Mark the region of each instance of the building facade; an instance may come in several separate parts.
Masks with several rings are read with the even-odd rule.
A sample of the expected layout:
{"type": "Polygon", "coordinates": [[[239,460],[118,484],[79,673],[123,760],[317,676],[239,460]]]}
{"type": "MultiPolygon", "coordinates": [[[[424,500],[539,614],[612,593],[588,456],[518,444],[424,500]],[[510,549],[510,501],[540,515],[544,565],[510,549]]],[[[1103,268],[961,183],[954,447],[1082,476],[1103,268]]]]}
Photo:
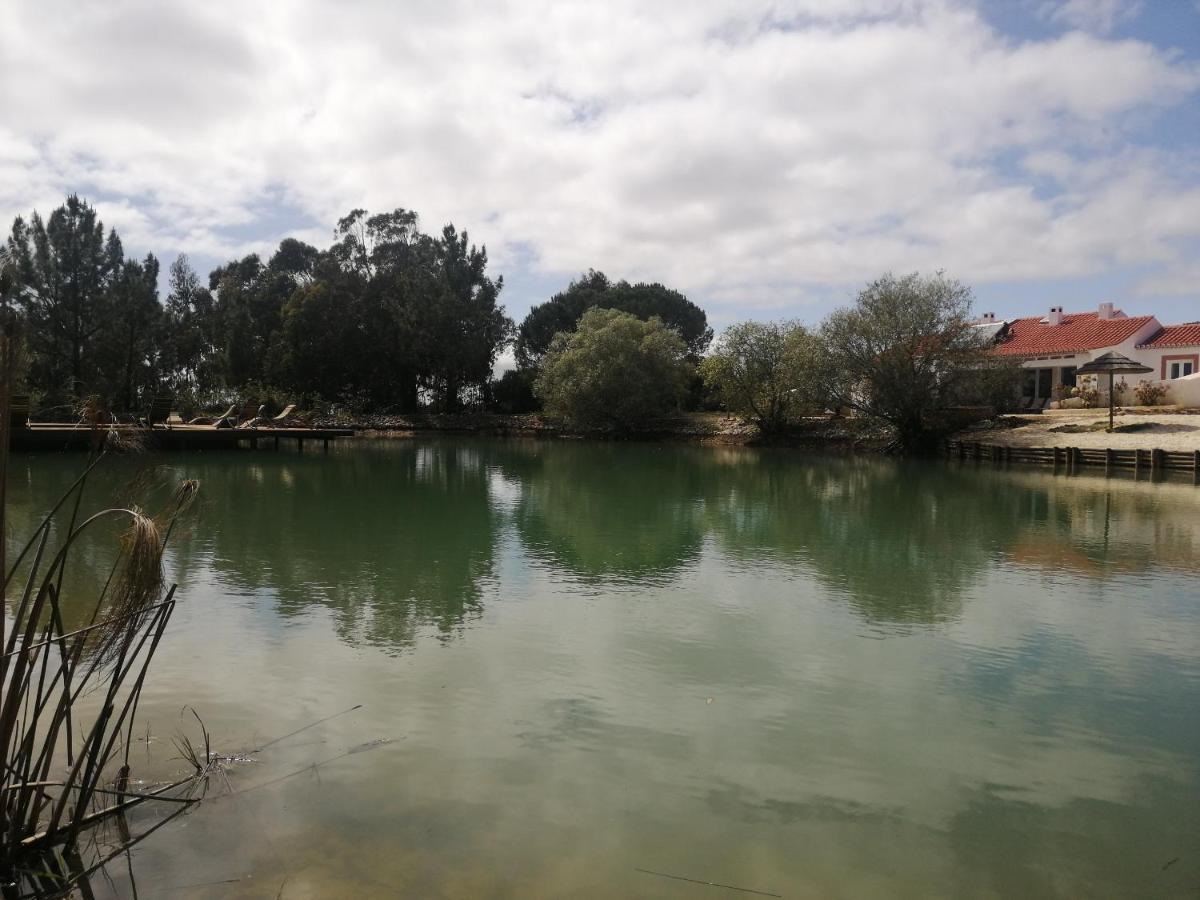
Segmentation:
{"type": "Polygon", "coordinates": [[[1075,387],[1077,367],[1107,352],[1114,351],[1152,368],[1147,380],[1170,381],[1200,373],[1200,323],[1164,326],[1154,315],[1128,316],[1109,302],[1104,302],[1094,312],[1066,313],[1062,307],[1051,307],[1047,316],[1000,320],[990,313],[976,323],[982,333],[993,333],[995,353],[1019,360],[1024,373],[1020,396],[1037,408],[1052,400],[1056,386],[1075,387]]]}

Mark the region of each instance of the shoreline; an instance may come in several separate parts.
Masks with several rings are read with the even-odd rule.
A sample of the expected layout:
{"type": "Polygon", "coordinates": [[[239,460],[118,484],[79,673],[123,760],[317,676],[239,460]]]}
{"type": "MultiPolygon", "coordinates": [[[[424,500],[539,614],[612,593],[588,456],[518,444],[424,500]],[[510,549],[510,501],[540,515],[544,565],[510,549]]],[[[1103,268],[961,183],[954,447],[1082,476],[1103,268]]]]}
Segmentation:
{"type": "Polygon", "coordinates": [[[675,442],[701,445],[779,447],[835,453],[879,453],[889,444],[888,438],[860,419],[810,419],[783,435],[765,437],[755,426],[727,413],[707,413],[701,412],[659,419],[637,428],[619,432],[601,429],[569,429],[547,422],[538,414],[505,414],[483,413],[398,415],[351,417],[319,417],[313,421],[319,427],[353,428],[358,437],[401,438],[424,434],[473,435],[503,437],[525,437],[546,440],[594,440],[620,442],[675,442]]]}

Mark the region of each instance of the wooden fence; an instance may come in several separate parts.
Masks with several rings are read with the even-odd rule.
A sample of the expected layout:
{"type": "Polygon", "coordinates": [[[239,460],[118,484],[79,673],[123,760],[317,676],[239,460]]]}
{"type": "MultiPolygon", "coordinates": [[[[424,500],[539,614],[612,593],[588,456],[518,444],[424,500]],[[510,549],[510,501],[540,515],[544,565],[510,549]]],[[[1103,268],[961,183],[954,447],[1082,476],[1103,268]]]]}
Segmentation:
{"type": "Polygon", "coordinates": [[[946,449],[949,457],[964,460],[985,460],[997,463],[1020,463],[1044,465],[1070,472],[1082,467],[1103,468],[1106,473],[1118,471],[1152,475],[1168,472],[1190,473],[1194,484],[1200,484],[1200,451],[1167,451],[1159,449],[1092,449],[1072,447],[1025,447],[989,444],[961,440],[947,441],[946,449]]]}

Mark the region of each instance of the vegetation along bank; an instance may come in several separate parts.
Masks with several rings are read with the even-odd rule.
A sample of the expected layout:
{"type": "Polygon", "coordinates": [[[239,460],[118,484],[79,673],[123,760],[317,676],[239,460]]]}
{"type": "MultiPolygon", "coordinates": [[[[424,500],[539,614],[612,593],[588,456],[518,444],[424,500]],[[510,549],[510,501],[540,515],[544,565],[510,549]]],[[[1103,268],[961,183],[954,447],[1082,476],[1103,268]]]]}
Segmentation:
{"type": "Polygon", "coordinates": [[[749,441],[931,453],[964,424],[1013,406],[1019,397],[1020,361],[996,352],[971,314],[971,289],[946,275],[883,275],[864,287],[848,305],[812,326],[793,321],[734,323],[715,338],[704,311],[677,290],[658,283],[632,283],[589,270],[514,323],[501,303],[504,279],[490,272],[487,251],[450,223],[433,235],[422,230],[416,213],[401,208],[378,215],[355,209],[337,222],[330,246],[319,248],[289,237],[265,260],[254,253],[218,266],[203,280],[182,254],[169,267],[167,296],[160,299],[158,258],[128,259],[116,231],[106,230],[87,201],[73,195],[44,219],[37,213],[15,220],[0,257],[0,315],[19,355],[9,391],[32,422],[75,421],[84,407],[101,422],[139,422],[153,405],[167,406],[183,423],[233,405],[241,414],[216,418],[233,426],[290,405],[307,424],[401,431],[436,429],[508,433],[749,441]],[[502,354],[515,365],[496,378],[502,354]]]}

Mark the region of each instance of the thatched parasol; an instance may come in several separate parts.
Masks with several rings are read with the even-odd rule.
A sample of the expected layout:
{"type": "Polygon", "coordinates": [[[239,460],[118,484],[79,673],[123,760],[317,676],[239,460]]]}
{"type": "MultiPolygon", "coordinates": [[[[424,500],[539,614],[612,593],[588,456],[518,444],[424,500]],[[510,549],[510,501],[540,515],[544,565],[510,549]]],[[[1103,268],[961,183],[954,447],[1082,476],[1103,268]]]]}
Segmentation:
{"type": "Polygon", "coordinates": [[[1113,432],[1114,406],[1114,398],[1113,383],[1115,374],[1142,374],[1152,372],[1152,369],[1118,353],[1110,351],[1077,368],[1076,375],[1087,374],[1098,374],[1107,373],[1109,377],[1109,419],[1108,432],[1113,432]]]}

